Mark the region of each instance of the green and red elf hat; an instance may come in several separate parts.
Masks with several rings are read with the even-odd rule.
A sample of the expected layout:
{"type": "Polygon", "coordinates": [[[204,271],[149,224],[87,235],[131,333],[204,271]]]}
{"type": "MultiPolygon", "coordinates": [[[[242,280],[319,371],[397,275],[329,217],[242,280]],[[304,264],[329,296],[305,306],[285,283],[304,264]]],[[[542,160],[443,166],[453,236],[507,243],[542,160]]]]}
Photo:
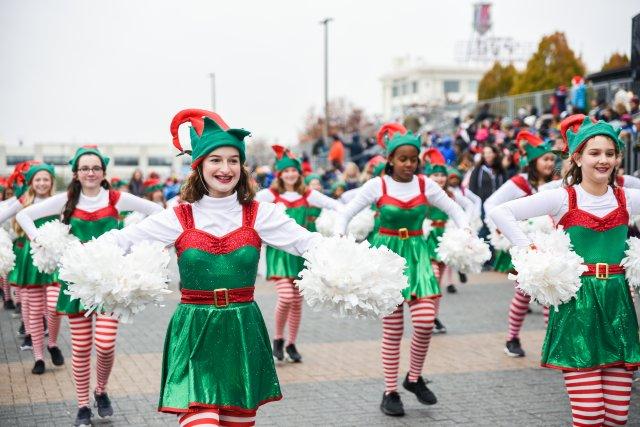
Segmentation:
{"type": "Polygon", "coordinates": [[[7,180],[7,186],[12,188],[14,192],[15,197],[20,198],[28,189],[28,183],[25,177],[25,174],[32,164],[37,163],[35,160],[29,160],[31,161],[22,162],[15,165],[14,170],[7,180]]]}
{"type": "Polygon", "coordinates": [[[272,149],[276,155],[275,169],[278,173],[289,167],[293,167],[297,169],[299,173],[302,173],[302,166],[300,160],[288,149],[280,145],[272,145],[272,149]]]}
{"type": "Polygon", "coordinates": [[[191,155],[192,159],[191,168],[195,169],[209,153],[218,148],[225,146],[230,146],[238,149],[241,161],[244,164],[246,157],[244,138],[252,134],[244,129],[231,129],[218,114],[210,111],[198,109],[187,109],[181,111],[175,115],[169,128],[173,138],[173,145],[180,151],[179,155],[186,154],[191,155]],[[191,150],[184,150],[179,140],[178,129],[180,125],[187,122],[191,124],[190,132],[191,150]]]}
{"type": "Polygon", "coordinates": [[[441,152],[435,148],[431,147],[424,152],[421,157],[425,165],[424,168],[425,174],[430,175],[437,173],[441,173],[447,176],[448,172],[445,159],[441,152]]]}
{"type": "Polygon", "coordinates": [[[33,178],[35,174],[43,170],[47,172],[51,175],[52,179],[55,178],[55,169],[53,165],[39,162],[33,162],[27,170],[25,174],[25,180],[28,186],[30,185],[33,178]]]}
{"type": "Polygon", "coordinates": [[[601,120],[594,122],[588,117],[585,117],[582,123],[577,130],[568,129],[566,132],[567,140],[567,147],[566,152],[570,155],[581,150],[585,143],[590,139],[596,136],[600,135],[608,137],[613,141],[618,151],[623,151],[625,144],[619,137],[621,129],[617,129],[608,123],[601,120]]]}
{"type": "Polygon", "coordinates": [[[447,168],[447,174],[448,178],[457,178],[461,180],[462,180],[463,176],[462,172],[458,169],[454,167],[450,166],[448,167],[447,168]]]}
{"type": "Polygon", "coordinates": [[[315,179],[321,181],[321,176],[318,174],[312,173],[305,176],[304,180],[304,184],[307,185],[312,181],[315,179]]]}
{"type": "Polygon", "coordinates": [[[121,188],[129,184],[125,181],[117,177],[112,177],[110,181],[112,188],[117,189],[121,188]]]}
{"type": "Polygon", "coordinates": [[[73,157],[69,162],[71,166],[73,172],[76,172],[78,167],[78,161],[81,156],[88,154],[92,154],[98,156],[106,169],[110,161],[109,157],[105,156],[101,153],[96,145],[86,145],[77,149],[76,153],[73,157]]]}
{"type": "MultiPolygon", "coordinates": [[[[560,134],[563,140],[564,144],[562,150],[562,155],[568,155],[568,148],[567,131],[572,130],[575,134],[578,130],[584,121],[586,116],[583,114],[575,114],[565,118],[560,124],[560,134]]],[[[591,119],[591,122],[595,123],[595,120],[591,119]]]]}
{"type": "Polygon", "coordinates": [[[519,160],[520,166],[524,166],[530,162],[548,153],[553,152],[553,148],[550,142],[545,142],[537,135],[525,130],[521,130],[516,137],[516,145],[519,150],[519,160]]]}
{"type": "Polygon", "coordinates": [[[143,183],[144,194],[150,194],[156,191],[162,191],[164,187],[164,186],[160,179],[156,178],[150,178],[146,180],[143,183]]]}
{"type": "Polygon", "coordinates": [[[388,123],[381,126],[377,133],[377,142],[385,149],[387,157],[391,155],[398,147],[405,145],[414,146],[419,152],[421,148],[420,136],[414,134],[406,129],[403,125],[396,123],[388,123]]]}

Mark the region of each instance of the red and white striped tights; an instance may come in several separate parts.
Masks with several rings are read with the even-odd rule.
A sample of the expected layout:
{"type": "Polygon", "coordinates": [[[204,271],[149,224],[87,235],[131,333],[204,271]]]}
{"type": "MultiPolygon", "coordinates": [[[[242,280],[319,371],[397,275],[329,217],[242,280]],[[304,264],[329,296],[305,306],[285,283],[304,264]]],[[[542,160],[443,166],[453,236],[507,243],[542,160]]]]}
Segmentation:
{"type": "Polygon", "coordinates": [[[24,288],[27,295],[27,301],[23,297],[22,308],[22,314],[27,310],[28,323],[25,324],[26,329],[31,336],[32,340],[34,360],[44,360],[44,328],[43,319],[45,312],[46,301],[45,294],[45,286],[32,286],[24,288]]]}
{"type": "Polygon", "coordinates": [[[60,288],[59,284],[57,283],[46,286],[47,321],[49,333],[48,340],[48,347],[57,347],[57,340],[62,320],[62,316],[58,314],[56,309],[60,288]]]}
{"type": "Polygon", "coordinates": [[[288,344],[294,344],[296,340],[301,320],[302,306],[303,298],[298,289],[294,284],[293,279],[283,278],[275,281],[277,296],[277,300],[275,316],[275,339],[283,339],[284,333],[285,323],[288,327],[288,344]]]}
{"type": "Polygon", "coordinates": [[[627,421],[630,401],[633,372],[620,368],[606,368],[597,370],[576,372],[572,371],[563,371],[564,379],[570,401],[574,427],[607,426],[614,426],[625,425],[627,421]]]}
{"type": "MultiPolygon", "coordinates": [[[[519,338],[519,334],[528,311],[530,302],[530,297],[522,293],[516,289],[510,305],[508,319],[508,340],[519,338]]],[[[549,307],[543,307],[543,311],[545,326],[548,324],[549,311],[549,307]]]]}
{"type": "MultiPolygon", "coordinates": [[[[415,382],[421,374],[433,331],[435,317],[437,316],[439,305],[439,298],[424,298],[408,302],[414,331],[412,336],[410,358],[409,381],[415,382]]],[[[397,391],[397,383],[400,355],[400,347],[404,329],[403,308],[401,304],[392,314],[383,319],[382,354],[383,368],[385,380],[385,392],[397,391]]]]}
{"type": "Polygon", "coordinates": [[[0,286],[2,287],[3,295],[3,301],[7,301],[11,299],[11,288],[9,284],[5,278],[0,277],[0,286]]]}
{"type": "Polygon", "coordinates": [[[19,296],[19,301],[21,305],[21,318],[25,328],[25,335],[31,335],[30,328],[29,308],[30,310],[28,291],[26,287],[17,287],[17,293],[19,296]]]}
{"type": "Polygon", "coordinates": [[[214,409],[208,409],[208,410],[185,414],[179,417],[179,427],[203,427],[218,426],[241,427],[251,427],[255,426],[255,422],[256,412],[241,412],[222,409],[218,410],[214,409]]]}
{"type": "Polygon", "coordinates": [[[78,403],[78,407],[89,406],[89,399],[91,351],[95,337],[97,360],[97,380],[96,391],[99,395],[105,391],[107,383],[115,359],[115,349],[118,321],[105,315],[99,315],[87,317],[80,315],[69,317],[72,345],[72,366],[78,403]],[[95,316],[95,335],[93,329],[93,320],[95,316]]]}

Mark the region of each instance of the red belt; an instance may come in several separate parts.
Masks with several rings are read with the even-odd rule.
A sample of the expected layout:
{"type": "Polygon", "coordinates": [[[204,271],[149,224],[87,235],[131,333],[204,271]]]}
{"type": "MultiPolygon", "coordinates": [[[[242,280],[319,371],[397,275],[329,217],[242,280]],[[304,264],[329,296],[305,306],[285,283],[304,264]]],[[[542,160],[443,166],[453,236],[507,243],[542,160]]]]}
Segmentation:
{"type": "Polygon", "coordinates": [[[217,307],[224,307],[231,303],[235,303],[250,302],[254,300],[254,287],[246,287],[242,288],[231,289],[221,288],[211,291],[201,290],[181,289],[181,303],[187,304],[208,305],[214,305],[217,307]]]}
{"type": "Polygon", "coordinates": [[[446,225],[447,221],[445,220],[435,220],[431,222],[431,226],[437,228],[444,228],[446,225]]]}
{"type": "Polygon", "coordinates": [[[380,227],[378,231],[379,234],[395,236],[400,238],[402,240],[408,239],[411,236],[421,236],[424,232],[421,230],[409,230],[406,228],[395,229],[391,229],[380,227]]]}
{"type": "Polygon", "coordinates": [[[625,270],[623,266],[617,264],[597,263],[595,264],[584,264],[588,267],[588,271],[582,273],[582,276],[594,276],[599,279],[608,279],[609,275],[618,274],[624,274],[625,270]]]}

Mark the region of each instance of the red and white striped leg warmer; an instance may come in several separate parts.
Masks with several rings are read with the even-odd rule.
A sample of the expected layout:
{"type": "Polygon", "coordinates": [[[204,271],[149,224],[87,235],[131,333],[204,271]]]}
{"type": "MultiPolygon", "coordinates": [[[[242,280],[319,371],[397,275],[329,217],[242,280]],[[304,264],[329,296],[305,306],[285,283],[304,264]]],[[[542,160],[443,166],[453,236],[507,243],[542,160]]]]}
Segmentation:
{"type": "Polygon", "coordinates": [[[401,341],[403,333],[403,305],[401,305],[391,314],[383,318],[383,325],[382,344],[381,351],[385,381],[385,392],[397,391],[397,382],[399,366],[400,350],[401,341]]]}
{"type": "Polygon", "coordinates": [[[19,292],[21,304],[21,318],[23,323],[24,323],[26,335],[31,335],[30,328],[29,311],[28,294],[28,290],[24,287],[19,288],[19,292]]]}
{"type": "Polygon", "coordinates": [[[229,410],[221,409],[219,414],[220,426],[237,427],[251,427],[255,426],[256,412],[252,412],[246,413],[229,410]]]}
{"type": "Polygon", "coordinates": [[[6,280],[6,278],[0,278],[0,285],[2,286],[3,294],[3,301],[7,301],[11,299],[11,288],[9,284],[6,280]]]}
{"type": "Polygon", "coordinates": [[[605,410],[602,383],[602,370],[595,370],[583,372],[563,371],[566,388],[569,396],[571,407],[573,423],[574,427],[602,426],[605,418],[605,410]]]}
{"type": "MultiPolygon", "coordinates": [[[[44,360],[44,330],[43,317],[45,313],[46,300],[45,293],[45,286],[35,287],[26,288],[28,295],[28,304],[29,327],[28,329],[32,339],[33,349],[33,353],[35,360],[44,360]]],[[[25,304],[23,303],[22,309],[24,313],[25,304]]]]}
{"type": "Polygon", "coordinates": [[[295,344],[301,321],[302,314],[303,298],[299,291],[298,287],[294,285],[292,291],[294,294],[291,304],[287,321],[288,330],[289,334],[288,339],[288,344],[295,344]]]}
{"type": "Polygon", "coordinates": [[[613,426],[626,425],[628,417],[633,379],[633,372],[620,368],[607,368],[602,370],[602,386],[604,398],[605,417],[604,422],[604,426],[613,426]]]}
{"type": "Polygon", "coordinates": [[[508,334],[508,340],[520,337],[518,336],[520,331],[529,307],[530,297],[521,293],[521,292],[516,289],[509,310],[508,323],[509,327],[508,334]]]}
{"type": "Polygon", "coordinates": [[[423,299],[415,300],[409,303],[413,328],[414,328],[411,344],[409,379],[410,382],[415,382],[421,375],[424,363],[432,335],[434,325],[434,321],[437,315],[439,306],[439,298],[425,298],[423,299]]]}
{"type": "Polygon", "coordinates": [[[212,410],[200,411],[193,413],[189,413],[179,416],[179,427],[203,427],[220,426],[219,414],[215,410],[211,409],[212,410]]]}
{"type": "Polygon", "coordinates": [[[81,315],[69,317],[72,346],[72,367],[75,384],[78,407],[89,406],[90,371],[91,368],[90,363],[93,338],[92,317],[85,317],[81,315]]]}
{"type": "Polygon", "coordinates": [[[549,307],[543,307],[543,313],[545,325],[545,329],[548,325],[549,319],[549,307]]]}
{"type": "Polygon", "coordinates": [[[97,359],[97,378],[96,393],[101,394],[105,392],[107,384],[115,359],[115,349],[118,324],[118,320],[112,318],[104,315],[96,315],[95,340],[97,359]]]}
{"type": "Polygon", "coordinates": [[[58,314],[56,309],[60,288],[60,284],[53,284],[46,287],[47,315],[49,333],[48,340],[48,347],[57,347],[57,340],[62,320],[62,316],[58,314]]]}
{"type": "Polygon", "coordinates": [[[282,278],[275,281],[275,283],[277,294],[277,299],[275,317],[275,339],[282,339],[284,334],[284,328],[289,316],[289,311],[297,293],[296,289],[294,293],[293,280],[288,278],[282,278]]]}

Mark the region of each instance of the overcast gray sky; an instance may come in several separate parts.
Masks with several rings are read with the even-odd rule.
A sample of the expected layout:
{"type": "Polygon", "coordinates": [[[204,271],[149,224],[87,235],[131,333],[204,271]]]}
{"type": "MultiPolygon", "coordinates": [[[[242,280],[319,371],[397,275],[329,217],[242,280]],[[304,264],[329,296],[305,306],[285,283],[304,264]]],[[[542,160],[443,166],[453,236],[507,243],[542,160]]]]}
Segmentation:
{"type": "MultiPolygon", "coordinates": [[[[453,64],[455,43],[471,36],[472,0],[416,0],[376,1],[331,0],[313,1],[222,1],[60,0],[54,1],[0,0],[0,143],[60,141],[95,142],[170,142],[168,127],[173,114],[184,107],[210,108],[209,71],[217,74],[217,110],[232,127],[244,127],[259,136],[289,144],[293,142],[309,107],[322,105],[322,28],[317,22],[326,15],[335,19],[330,28],[330,97],[344,96],[373,114],[381,110],[380,76],[391,69],[392,58],[409,54],[437,64],[453,64]]],[[[536,44],[542,36],[557,30],[566,32],[571,46],[582,55],[590,71],[598,68],[613,51],[629,53],[631,17],[640,11],[639,0],[596,1],[500,0],[493,1],[494,34],[536,44]]]]}

